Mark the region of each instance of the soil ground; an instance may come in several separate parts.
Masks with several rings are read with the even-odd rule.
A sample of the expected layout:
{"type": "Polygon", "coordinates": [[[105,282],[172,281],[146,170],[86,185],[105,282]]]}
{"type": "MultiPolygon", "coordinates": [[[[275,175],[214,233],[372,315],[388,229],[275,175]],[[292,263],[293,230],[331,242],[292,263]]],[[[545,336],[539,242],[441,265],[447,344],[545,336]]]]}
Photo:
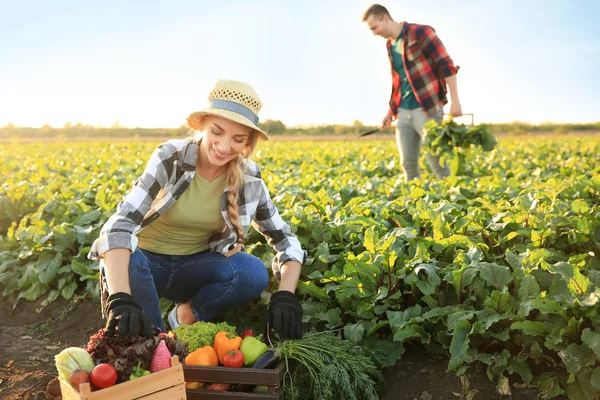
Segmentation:
{"type": "MultiPolygon", "coordinates": [[[[14,311],[15,297],[3,297],[0,303],[0,400],[46,400],[45,390],[48,382],[55,377],[54,355],[66,347],[73,346],[84,347],[90,335],[105,325],[101,318],[99,304],[89,300],[76,302],[59,299],[40,310],[39,303],[20,301],[14,311]]],[[[448,399],[483,400],[527,400],[536,398],[535,391],[517,384],[512,385],[512,396],[501,396],[497,394],[493,383],[489,381],[483,369],[475,371],[470,378],[470,385],[460,381],[454,374],[446,374],[447,360],[433,360],[425,354],[415,349],[410,349],[396,367],[384,369],[385,385],[382,400],[444,400],[448,399]]]]}

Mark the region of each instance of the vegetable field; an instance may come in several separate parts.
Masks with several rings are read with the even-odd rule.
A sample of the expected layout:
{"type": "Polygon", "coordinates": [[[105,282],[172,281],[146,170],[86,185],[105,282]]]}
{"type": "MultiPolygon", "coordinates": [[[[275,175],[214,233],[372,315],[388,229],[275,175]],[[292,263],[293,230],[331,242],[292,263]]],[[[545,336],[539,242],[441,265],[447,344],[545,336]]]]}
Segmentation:
{"type": "MultiPolygon", "coordinates": [[[[513,383],[532,385],[543,398],[600,399],[600,318],[598,313],[600,290],[600,137],[558,137],[500,139],[494,151],[464,150],[464,175],[436,181],[428,171],[422,156],[423,180],[404,184],[394,141],[279,141],[260,143],[254,158],[263,168],[263,176],[283,218],[289,221],[309,255],[298,291],[303,298],[305,329],[325,330],[339,329],[347,340],[371,347],[379,366],[395,366],[408,346],[416,346],[433,355],[447,356],[447,373],[463,376],[477,366],[482,364],[500,394],[509,394],[513,383]]],[[[98,296],[98,266],[85,258],[92,242],[120,199],[144,167],[157,142],[119,144],[91,143],[3,143],[0,147],[0,285],[1,294],[20,301],[41,301],[42,308],[56,300],[98,296]]],[[[246,250],[262,258],[268,268],[273,255],[262,236],[253,231],[246,242],[246,250]]]]}

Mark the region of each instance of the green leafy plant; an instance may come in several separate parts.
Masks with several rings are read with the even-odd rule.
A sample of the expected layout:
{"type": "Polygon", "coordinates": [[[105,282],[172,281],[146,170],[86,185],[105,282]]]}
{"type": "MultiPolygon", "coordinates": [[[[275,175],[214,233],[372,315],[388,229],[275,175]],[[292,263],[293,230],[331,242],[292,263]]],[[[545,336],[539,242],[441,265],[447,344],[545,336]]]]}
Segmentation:
{"type": "Polygon", "coordinates": [[[432,154],[436,156],[441,156],[440,163],[450,158],[450,169],[453,175],[464,175],[466,171],[466,160],[468,152],[475,146],[481,147],[482,150],[488,152],[493,150],[496,145],[496,140],[486,125],[482,125],[474,126],[469,128],[464,124],[456,123],[452,117],[443,121],[439,124],[433,120],[428,121],[423,127],[423,131],[427,150],[432,154]]]}
{"type": "MultiPolygon", "coordinates": [[[[289,222],[308,255],[298,289],[304,311],[304,325],[319,330],[341,329],[345,340],[369,348],[379,365],[395,365],[402,357],[405,346],[415,346],[448,359],[448,372],[463,376],[476,364],[484,365],[490,377],[502,391],[510,390],[513,381],[534,385],[545,399],[565,394],[575,399],[592,399],[600,395],[600,322],[598,310],[600,271],[600,138],[589,136],[582,138],[502,138],[492,153],[470,144],[468,154],[468,175],[451,176],[440,182],[424,172],[423,180],[403,183],[393,141],[327,142],[296,142],[293,149],[284,141],[261,144],[254,156],[263,168],[263,177],[283,218],[289,222]]],[[[139,174],[156,143],[9,144],[1,147],[0,226],[0,283],[4,294],[48,303],[59,297],[97,295],[97,264],[84,258],[99,230],[139,174]]],[[[246,239],[246,249],[269,267],[275,254],[261,235],[251,229],[246,239]]],[[[243,326],[262,329],[260,301],[235,311],[249,319],[243,326]]],[[[276,290],[277,282],[273,277],[268,288],[276,290]]]]}

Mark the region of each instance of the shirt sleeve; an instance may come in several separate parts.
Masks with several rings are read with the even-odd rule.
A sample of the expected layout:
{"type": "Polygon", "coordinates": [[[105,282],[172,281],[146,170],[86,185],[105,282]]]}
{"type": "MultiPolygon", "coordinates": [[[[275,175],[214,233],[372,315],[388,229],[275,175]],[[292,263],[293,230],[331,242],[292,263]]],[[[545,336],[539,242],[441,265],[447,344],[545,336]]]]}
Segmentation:
{"type": "Polygon", "coordinates": [[[257,207],[257,211],[252,223],[255,228],[263,235],[267,238],[268,244],[275,249],[277,253],[273,263],[273,270],[275,273],[280,270],[281,265],[290,260],[297,261],[303,264],[305,259],[305,253],[301,247],[300,243],[296,236],[292,233],[290,227],[280,216],[275,206],[272,201],[265,183],[261,180],[262,190],[259,204],[257,207]]]}
{"type": "Polygon", "coordinates": [[[423,50],[431,59],[433,63],[437,68],[440,74],[439,78],[442,79],[454,75],[458,72],[458,68],[454,64],[442,42],[433,28],[425,25],[422,30],[419,39],[423,50]]]}
{"type": "Polygon", "coordinates": [[[137,239],[136,234],[140,229],[145,215],[149,211],[154,200],[160,191],[166,184],[174,163],[175,152],[172,145],[164,144],[156,149],[151,156],[143,173],[134,183],[132,188],[119,203],[116,211],[106,222],[101,229],[100,235],[93,243],[87,259],[96,260],[101,259],[106,251],[117,248],[124,248],[134,252],[137,246],[137,239]]]}

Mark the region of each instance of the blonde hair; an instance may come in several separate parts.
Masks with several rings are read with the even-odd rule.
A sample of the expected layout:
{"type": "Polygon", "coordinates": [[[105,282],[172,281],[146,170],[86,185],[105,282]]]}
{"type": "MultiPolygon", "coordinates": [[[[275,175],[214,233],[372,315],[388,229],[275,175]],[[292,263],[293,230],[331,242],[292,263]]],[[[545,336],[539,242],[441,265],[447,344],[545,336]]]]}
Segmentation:
{"type": "MultiPolygon", "coordinates": [[[[255,130],[251,129],[246,146],[240,155],[236,158],[232,160],[227,164],[226,177],[226,184],[229,189],[227,193],[227,213],[232,224],[238,236],[237,240],[236,247],[230,251],[223,254],[228,257],[240,251],[241,250],[244,237],[244,231],[239,216],[239,208],[238,204],[239,192],[244,180],[244,173],[247,166],[243,161],[248,159],[256,147],[259,135],[255,130]]],[[[204,136],[204,120],[201,124],[202,130],[189,132],[193,136],[196,143],[199,143],[204,136]]]]}

